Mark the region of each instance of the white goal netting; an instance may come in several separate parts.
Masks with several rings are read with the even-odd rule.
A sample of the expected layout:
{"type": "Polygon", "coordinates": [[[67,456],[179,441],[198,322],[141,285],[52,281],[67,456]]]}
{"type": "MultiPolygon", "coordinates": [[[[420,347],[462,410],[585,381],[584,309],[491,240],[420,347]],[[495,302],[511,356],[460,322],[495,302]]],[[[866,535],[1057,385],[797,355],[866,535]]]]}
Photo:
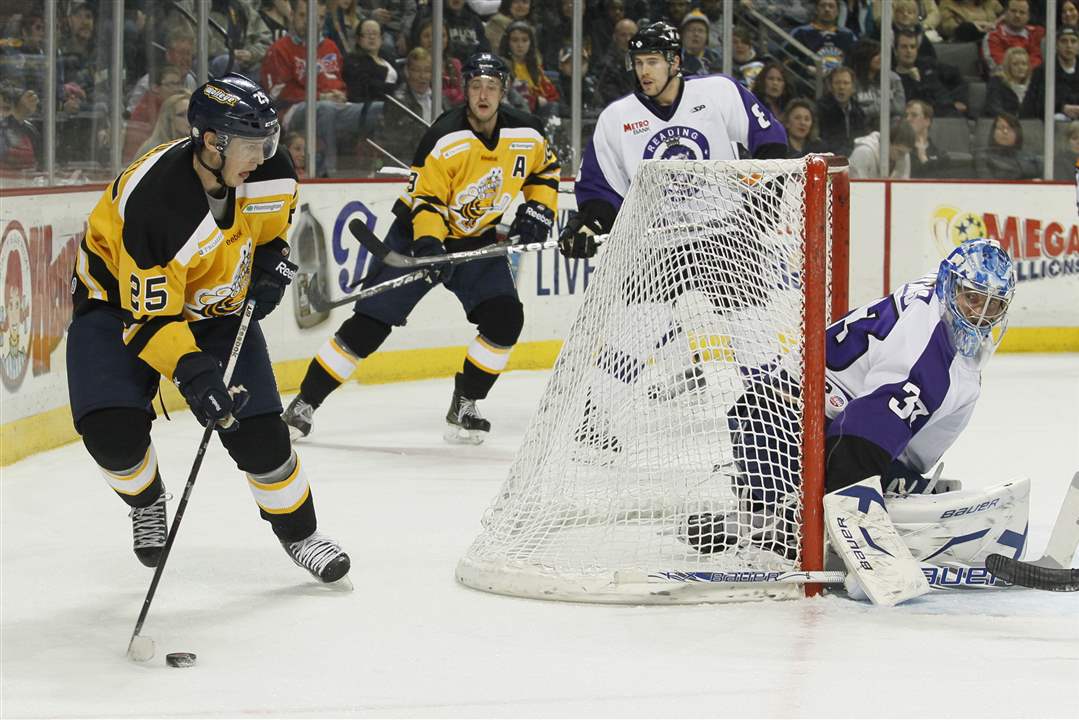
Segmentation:
{"type": "Polygon", "coordinates": [[[806,228],[807,161],[772,161],[658,161],[642,163],[614,227],[597,260],[598,267],[505,483],[483,518],[483,531],[458,565],[457,579],[474,588],[513,595],[594,602],[696,602],[713,599],[796,596],[802,587],[782,584],[731,585],[726,580],[800,568],[803,529],[800,460],[803,444],[801,386],[805,362],[803,322],[805,311],[804,265],[806,242],[828,242],[806,228]]]}

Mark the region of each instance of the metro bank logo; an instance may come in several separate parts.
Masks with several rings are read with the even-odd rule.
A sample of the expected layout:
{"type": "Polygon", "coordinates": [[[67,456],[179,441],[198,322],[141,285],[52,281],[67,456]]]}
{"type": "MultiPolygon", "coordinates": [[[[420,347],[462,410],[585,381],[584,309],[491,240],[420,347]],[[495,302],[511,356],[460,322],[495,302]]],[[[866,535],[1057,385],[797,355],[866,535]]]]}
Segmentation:
{"type": "Polygon", "coordinates": [[[649,119],[643,119],[634,122],[624,123],[623,128],[623,133],[630,133],[637,135],[648,131],[649,127],[649,119]]]}

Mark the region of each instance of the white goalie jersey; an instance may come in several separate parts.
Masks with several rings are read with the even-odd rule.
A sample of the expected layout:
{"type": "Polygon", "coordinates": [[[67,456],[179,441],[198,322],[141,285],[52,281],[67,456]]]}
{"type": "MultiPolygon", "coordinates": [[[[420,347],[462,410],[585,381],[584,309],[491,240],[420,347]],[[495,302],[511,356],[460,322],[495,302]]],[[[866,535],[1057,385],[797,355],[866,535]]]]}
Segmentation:
{"type": "Polygon", "coordinates": [[[911,468],[926,474],[966,428],[981,390],[981,371],[976,361],[956,353],[941,315],[940,302],[934,293],[934,274],[904,285],[888,296],[855,310],[827,328],[827,396],[826,400],[827,436],[854,435],[870,441],[911,468]]]}

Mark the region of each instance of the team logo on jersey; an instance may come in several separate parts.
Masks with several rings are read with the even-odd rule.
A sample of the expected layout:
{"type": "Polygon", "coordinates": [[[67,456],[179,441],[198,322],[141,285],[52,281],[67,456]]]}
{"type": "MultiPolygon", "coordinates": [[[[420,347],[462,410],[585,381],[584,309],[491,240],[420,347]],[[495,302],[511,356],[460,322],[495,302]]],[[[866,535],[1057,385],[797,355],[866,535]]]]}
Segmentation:
{"type": "Polygon", "coordinates": [[[644,149],[643,159],[691,159],[698,159],[705,160],[710,159],[710,148],[706,137],[703,133],[696,129],[684,126],[671,126],[660,130],[650,138],[644,149]]]}
{"type": "Polygon", "coordinates": [[[501,167],[494,167],[476,182],[468,185],[457,194],[452,211],[456,217],[456,223],[465,233],[476,227],[485,216],[492,213],[503,213],[509,204],[509,196],[502,193],[503,179],[503,171],[501,167]]]}
{"type": "Polygon", "coordinates": [[[211,287],[196,290],[191,301],[184,304],[187,310],[199,318],[222,317],[239,313],[243,305],[250,279],[252,260],[252,247],[249,239],[240,249],[240,258],[235,268],[230,282],[211,287]]]}
{"type": "Polygon", "coordinates": [[[25,375],[28,364],[31,334],[31,273],[29,249],[22,233],[12,230],[6,234],[0,246],[0,317],[0,376],[5,387],[13,392],[19,388],[25,375]]]}

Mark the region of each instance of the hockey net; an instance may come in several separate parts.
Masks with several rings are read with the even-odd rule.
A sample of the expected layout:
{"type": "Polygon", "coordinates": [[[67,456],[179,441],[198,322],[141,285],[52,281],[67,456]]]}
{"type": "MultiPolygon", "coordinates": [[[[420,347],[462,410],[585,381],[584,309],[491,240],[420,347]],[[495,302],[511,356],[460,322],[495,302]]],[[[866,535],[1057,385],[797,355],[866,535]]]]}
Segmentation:
{"type": "Polygon", "coordinates": [[[504,485],[483,517],[483,531],[457,566],[458,581],[475,588],[509,595],[588,602],[667,603],[801,596],[802,585],[744,581],[821,568],[822,546],[824,331],[827,317],[846,312],[847,175],[843,158],[813,156],[795,161],[653,161],[642,163],[599,258],[595,273],[504,485]]]}

